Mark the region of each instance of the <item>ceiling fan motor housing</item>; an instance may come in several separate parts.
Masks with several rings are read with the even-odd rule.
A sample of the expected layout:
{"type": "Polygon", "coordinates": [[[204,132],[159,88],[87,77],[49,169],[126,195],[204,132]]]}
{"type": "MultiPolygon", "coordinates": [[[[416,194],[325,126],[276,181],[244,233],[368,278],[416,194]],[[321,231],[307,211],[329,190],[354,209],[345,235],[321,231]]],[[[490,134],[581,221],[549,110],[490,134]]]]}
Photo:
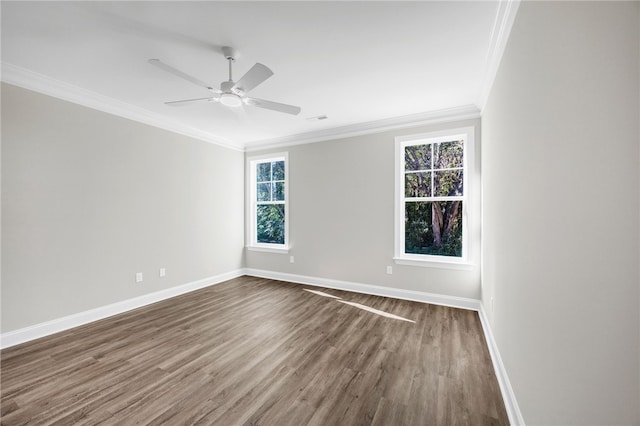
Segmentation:
{"type": "Polygon", "coordinates": [[[232,88],[235,84],[236,83],[230,80],[228,81],[223,81],[221,84],[220,88],[222,92],[227,93],[232,93],[232,88]]]}
{"type": "Polygon", "coordinates": [[[231,47],[227,46],[223,46],[221,49],[224,56],[227,60],[235,61],[237,53],[235,49],[231,47]]]}
{"type": "Polygon", "coordinates": [[[231,90],[236,83],[230,80],[221,82],[221,91],[223,92],[220,97],[220,102],[224,105],[232,107],[236,107],[242,105],[242,92],[239,90],[231,90]]]}

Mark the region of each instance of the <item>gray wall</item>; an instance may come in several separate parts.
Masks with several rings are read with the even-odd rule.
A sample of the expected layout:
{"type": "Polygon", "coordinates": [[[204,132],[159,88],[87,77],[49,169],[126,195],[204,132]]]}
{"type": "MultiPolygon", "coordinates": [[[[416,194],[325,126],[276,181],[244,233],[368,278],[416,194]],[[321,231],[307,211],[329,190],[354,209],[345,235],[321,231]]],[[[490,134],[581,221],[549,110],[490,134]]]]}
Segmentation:
{"type": "MultiPolygon", "coordinates": [[[[473,125],[476,129],[476,161],[478,174],[480,154],[479,120],[468,120],[428,126],[418,127],[329,141],[247,153],[247,157],[268,152],[289,152],[290,206],[290,235],[291,249],[288,255],[248,251],[246,255],[246,266],[251,268],[425,292],[478,299],[480,295],[479,240],[479,224],[472,232],[476,237],[476,266],[468,271],[394,265],[394,137],[473,125]],[[387,275],[385,268],[393,265],[393,275],[387,275]],[[289,254],[295,257],[295,264],[289,263],[289,254]]],[[[480,181],[478,177],[475,189],[475,201],[479,204],[480,181]]]]}
{"type": "Polygon", "coordinates": [[[639,3],[522,2],[492,90],[483,113],[483,264],[482,299],[491,319],[493,332],[526,423],[532,425],[640,424],[639,401],[639,217],[639,3]],[[495,299],[494,313],[489,301],[495,299]]]}
{"type": "Polygon", "coordinates": [[[243,262],[244,154],[8,85],[2,85],[2,332],[9,331],[242,268],[243,262]],[[144,283],[134,283],[135,272],[144,272],[144,283]],[[167,276],[161,279],[157,274],[160,267],[166,267],[167,276]]]}

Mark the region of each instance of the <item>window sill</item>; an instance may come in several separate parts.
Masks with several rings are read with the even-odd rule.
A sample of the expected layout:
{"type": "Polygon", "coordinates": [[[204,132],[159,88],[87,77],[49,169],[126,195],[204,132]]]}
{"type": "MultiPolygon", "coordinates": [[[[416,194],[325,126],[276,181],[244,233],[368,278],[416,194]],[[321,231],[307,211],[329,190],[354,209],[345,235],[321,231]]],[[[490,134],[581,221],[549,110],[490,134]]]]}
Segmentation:
{"type": "Polygon", "coordinates": [[[289,247],[279,247],[257,246],[246,246],[246,249],[250,251],[263,252],[282,254],[288,254],[289,252],[289,247]]]}
{"type": "Polygon", "coordinates": [[[419,259],[403,257],[393,257],[395,264],[402,265],[444,269],[465,270],[470,270],[474,269],[475,265],[466,261],[448,260],[437,260],[432,258],[428,259],[419,259]]]}

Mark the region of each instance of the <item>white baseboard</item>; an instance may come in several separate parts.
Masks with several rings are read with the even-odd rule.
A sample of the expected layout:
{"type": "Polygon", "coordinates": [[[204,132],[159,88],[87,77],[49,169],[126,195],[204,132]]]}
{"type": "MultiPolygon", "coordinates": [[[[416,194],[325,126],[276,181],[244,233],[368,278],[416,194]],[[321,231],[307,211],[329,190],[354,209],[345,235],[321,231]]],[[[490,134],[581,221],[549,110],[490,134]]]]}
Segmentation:
{"type": "Polygon", "coordinates": [[[251,276],[291,282],[353,292],[387,297],[459,308],[478,311],[481,306],[480,300],[475,299],[465,298],[401,289],[323,278],[255,269],[251,268],[245,268],[245,274],[251,276]]]}
{"type": "Polygon", "coordinates": [[[499,352],[496,341],[495,341],[489,321],[483,306],[481,305],[478,312],[484,332],[486,342],[488,347],[505,405],[510,424],[514,426],[524,426],[525,423],[520,410],[513,390],[499,352]]]}
{"type": "Polygon", "coordinates": [[[147,305],[209,286],[217,284],[244,275],[243,268],[225,273],[162,290],[119,302],[34,325],[20,329],[0,334],[0,350],[22,343],[59,332],[125,312],[147,305]]]}
{"type": "Polygon", "coordinates": [[[450,296],[400,289],[315,277],[247,268],[244,271],[246,275],[328,288],[414,301],[477,311],[482,325],[485,337],[510,423],[512,425],[525,426],[524,422],[506,371],[502,361],[487,317],[482,304],[480,300],[450,296]]]}

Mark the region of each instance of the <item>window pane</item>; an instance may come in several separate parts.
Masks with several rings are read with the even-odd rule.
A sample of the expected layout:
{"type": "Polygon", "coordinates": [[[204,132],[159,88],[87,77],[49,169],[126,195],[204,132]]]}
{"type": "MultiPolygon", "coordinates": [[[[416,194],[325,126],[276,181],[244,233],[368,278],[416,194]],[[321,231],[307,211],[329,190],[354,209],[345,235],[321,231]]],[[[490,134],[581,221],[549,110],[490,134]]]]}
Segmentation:
{"type": "Polygon", "coordinates": [[[405,197],[431,197],[431,172],[419,172],[417,173],[405,173],[405,197]]]}
{"type": "Polygon", "coordinates": [[[258,163],[257,166],[257,181],[259,182],[270,181],[271,179],[271,163],[258,163]]]}
{"type": "Polygon", "coordinates": [[[424,170],[431,169],[431,144],[424,145],[405,146],[405,170],[409,171],[414,170],[424,170]]]}
{"type": "Polygon", "coordinates": [[[463,170],[449,170],[447,171],[438,171],[434,172],[434,189],[435,193],[434,196],[463,196],[463,170]]]}
{"type": "Polygon", "coordinates": [[[462,201],[449,201],[447,202],[405,202],[405,253],[414,254],[434,255],[462,257],[462,201]]]}
{"type": "Polygon", "coordinates": [[[446,142],[433,144],[434,168],[437,169],[459,167],[463,167],[463,141],[453,141],[451,142],[446,142]]]}
{"type": "Polygon", "coordinates": [[[285,199],[284,186],[285,188],[284,182],[275,182],[271,185],[273,185],[273,201],[284,201],[285,199]]]}
{"type": "Polygon", "coordinates": [[[257,201],[271,201],[271,183],[267,182],[268,183],[258,183],[257,186],[257,201]]]}
{"type": "Polygon", "coordinates": [[[257,243],[265,243],[284,244],[284,233],[285,223],[284,204],[273,204],[269,205],[257,205],[257,243]]]}
{"type": "Polygon", "coordinates": [[[273,175],[272,180],[276,181],[277,180],[285,180],[285,168],[284,161],[278,161],[272,163],[273,175]]]}

